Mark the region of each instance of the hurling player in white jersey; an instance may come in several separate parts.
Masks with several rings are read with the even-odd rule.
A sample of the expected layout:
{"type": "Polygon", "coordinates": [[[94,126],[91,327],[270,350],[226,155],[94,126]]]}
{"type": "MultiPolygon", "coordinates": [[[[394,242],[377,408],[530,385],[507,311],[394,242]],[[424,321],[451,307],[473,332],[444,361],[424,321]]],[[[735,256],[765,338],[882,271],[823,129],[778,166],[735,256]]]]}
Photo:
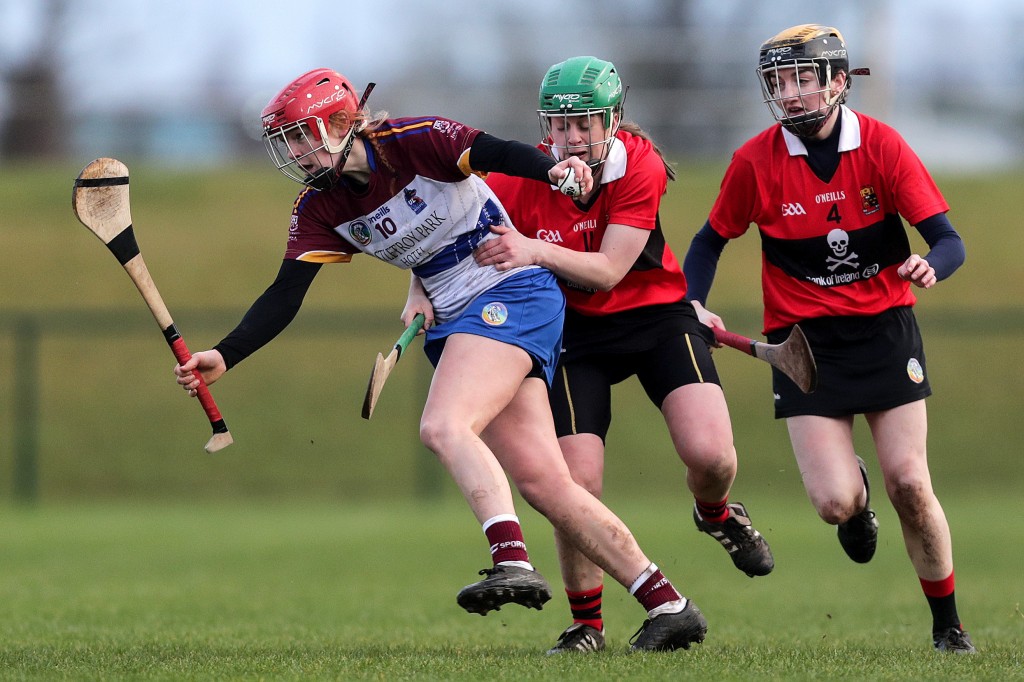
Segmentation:
{"type": "Polygon", "coordinates": [[[174,368],[179,385],[195,396],[199,372],[208,384],[275,337],[293,320],[315,275],[324,263],[345,263],[361,252],[411,272],[410,296],[401,318],[407,324],[420,312],[427,317],[425,351],[436,368],[420,423],[420,439],[435,453],[463,494],[488,540],[492,565],[479,573],[486,578],[461,589],[456,600],[466,611],[483,615],[509,602],[538,609],[552,596],[548,583],[530,562],[508,480],[512,480],[525,500],[630,592],[648,613],[632,649],[671,650],[702,641],[707,625],[698,607],[680,594],[638,546],[628,528],[597,499],[573,480],[558,446],[547,396],[560,345],[565,303],[554,277],[546,268],[526,267],[504,270],[476,264],[471,254],[481,241],[493,238],[491,226],[508,224],[507,215],[477,173],[499,171],[553,185],[572,172],[584,192],[593,186],[590,167],[575,157],[558,163],[531,145],[502,140],[474,128],[442,117],[389,118],[364,109],[370,86],[359,99],[347,78],[330,69],[316,69],[300,76],[273,98],[263,112],[264,139],[276,167],[305,187],[294,202],[284,259],[274,283],[252,304],[241,323],[215,347],[174,368]]]}
{"type": "Polygon", "coordinates": [[[914,287],[924,291],[952,274],[965,260],[962,240],[947,218],[948,206],[920,159],[894,129],[844,105],[853,76],[867,75],[867,69],[850,69],[845,40],[836,28],[806,23],[783,31],[761,45],[757,72],[764,100],[778,122],[736,150],[707,223],[694,238],[683,266],[693,299],[705,303],[723,246],[756,224],[761,237],[764,329],[770,343],[780,342],[798,322],[817,358],[817,391],[805,395],[774,368],[775,418],[785,419],[806,492],[821,519],[836,526],[840,544],[851,560],[866,564],[875,554],[879,526],[870,505],[866,464],[854,451],[854,417],[863,415],[869,427],[887,492],[900,521],[904,543],[932,615],[932,644],[939,652],[972,653],[976,650],[962,625],[956,607],[951,536],[945,514],[933,490],[927,455],[925,398],[931,394],[920,331],[914,315],[914,287]],[[902,220],[912,223],[931,249],[924,257],[912,252],[902,220]]]}

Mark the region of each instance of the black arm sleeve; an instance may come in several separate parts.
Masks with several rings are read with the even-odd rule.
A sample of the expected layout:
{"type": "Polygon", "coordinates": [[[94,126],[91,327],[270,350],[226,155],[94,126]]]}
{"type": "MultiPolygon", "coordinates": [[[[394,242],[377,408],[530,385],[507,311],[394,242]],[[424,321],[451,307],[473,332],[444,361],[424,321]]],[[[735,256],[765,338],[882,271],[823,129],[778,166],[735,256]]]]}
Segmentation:
{"type": "Polygon", "coordinates": [[[285,259],[275,280],[270,286],[252,305],[236,328],[214,347],[223,357],[228,370],[266,344],[287,327],[297,313],[309,287],[322,264],[285,259]]]}
{"type": "Polygon", "coordinates": [[[683,267],[687,285],[687,299],[706,305],[707,298],[717,269],[717,265],[722,252],[728,241],[715,232],[708,221],[694,236],[685,258],[683,267]]]}
{"type": "Polygon", "coordinates": [[[951,224],[945,213],[939,213],[924,220],[915,226],[931,249],[925,258],[930,266],[934,269],[938,281],[944,280],[956,271],[965,261],[966,253],[961,237],[951,224]]]}
{"type": "Polygon", "coordinates": [[[470,165],[473,170],[486,173],[494,171],[514,176],[537,180],[550,184],[548,172],[555,164],[554,159],[536,147],[521,142],[503,140],[481,131],[475,139],[470,149],[470,165]]]}

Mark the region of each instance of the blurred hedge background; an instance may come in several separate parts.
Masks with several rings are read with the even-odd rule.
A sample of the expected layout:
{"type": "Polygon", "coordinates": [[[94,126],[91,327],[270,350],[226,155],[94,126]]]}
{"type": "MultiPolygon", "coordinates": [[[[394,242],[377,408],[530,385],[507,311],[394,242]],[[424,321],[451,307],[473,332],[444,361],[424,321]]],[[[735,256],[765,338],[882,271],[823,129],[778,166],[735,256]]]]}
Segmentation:
{"type": "MultiPolygon", "coordinates": [[[[174,360],[139,294],[104,246],[74,218],[70,204],[72,183],[82,166],[61,164],[0,166],[0,202],[6,213],[0,236],[0,292],[0,496],[51,501],[97,499],[384,499],[420,495],[427,499],[457,494],[430,454],[417,441],[417,421],[431,372],[418,343],[390,378],[372,422],[358,416],[373,358],[397,338],[407,282],[405,274],[364,257],[322,269],[296,321],[282,336],[227,375],[213,390],[236,443],[213,456],[202,451],[210,430],[198,403],[185,397],[171,376],[174,360]],[[35,468],[27,471],[19,456],[28,453],[35,468]]],[[[1020,229],[1022,173],[937,177],[968,248],[967,263],[953,278],[919,295],[918,315],[924,329],[932,384],[930,453],[937,489],[984,495],[1014,487],[1013,504],[1019,505],[1022,435],[1019,390],[1024,374],[1017,352],[1024,322],[1019,285],[1024,236],[1020,229]]],[[[141,250],[175,321],[193,351],[208,348],[228,332],[276,273],[284,245],[291,203],[297,188],[263,162],[195,172],[143,165],[131,166],[132,216],[141,250]]],[[[729,399],[741,463],[736,499],[802,493],[783,424],[773,420],[768,365],[723,348],[715,353],[729,399]]],[[[619,387],[608,451],[608,495],[671,494],[685,484],[660,416],[633,380],[619,387]]],[[[760,331],[759,240],[753,233],[726,248],[710,303],[732,329],[757,337],[760,331]]],[[[662,209],[669,243],[681,258],[714,199],[724,165],[683,165],[662,209]]],[[[857,430],[869,462],[874,459],[863,422],[857,430]]],[[[912,244],[927,248],[913,230],[912,244]]]]}

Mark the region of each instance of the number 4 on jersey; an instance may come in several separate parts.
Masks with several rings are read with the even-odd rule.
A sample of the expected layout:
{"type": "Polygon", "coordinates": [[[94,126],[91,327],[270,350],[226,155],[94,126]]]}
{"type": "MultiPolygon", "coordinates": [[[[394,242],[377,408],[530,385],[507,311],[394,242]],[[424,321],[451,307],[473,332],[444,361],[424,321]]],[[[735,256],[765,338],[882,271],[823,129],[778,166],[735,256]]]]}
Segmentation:
{"type": "Polygon", "coordinates": [[[842,218],[839,212],[838,205],[839,204],[833,203],[831,207],[827,216],[827,221],[834,222],[838,224],[842,223],[842,218]]]}

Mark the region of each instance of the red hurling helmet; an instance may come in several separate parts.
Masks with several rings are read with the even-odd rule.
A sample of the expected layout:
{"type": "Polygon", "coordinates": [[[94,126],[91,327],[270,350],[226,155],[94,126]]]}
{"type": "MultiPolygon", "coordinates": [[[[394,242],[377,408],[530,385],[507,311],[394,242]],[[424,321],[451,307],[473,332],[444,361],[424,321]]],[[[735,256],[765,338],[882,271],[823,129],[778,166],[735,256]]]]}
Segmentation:
{"type": "Polygon", "coordinates": [[[329,135],[329,117],[337,112],[358,113],[361,106],[351,82],[339,73],[330,69],[320,68],[305,73],[286,86],[262,111],[263,138],[275,166],[289,178],[319,190],[331,189],[337,181],[354,140],[355,127],[350,121],[347,130],[343,131],[339,142],[332,144],[329,135]]]}

